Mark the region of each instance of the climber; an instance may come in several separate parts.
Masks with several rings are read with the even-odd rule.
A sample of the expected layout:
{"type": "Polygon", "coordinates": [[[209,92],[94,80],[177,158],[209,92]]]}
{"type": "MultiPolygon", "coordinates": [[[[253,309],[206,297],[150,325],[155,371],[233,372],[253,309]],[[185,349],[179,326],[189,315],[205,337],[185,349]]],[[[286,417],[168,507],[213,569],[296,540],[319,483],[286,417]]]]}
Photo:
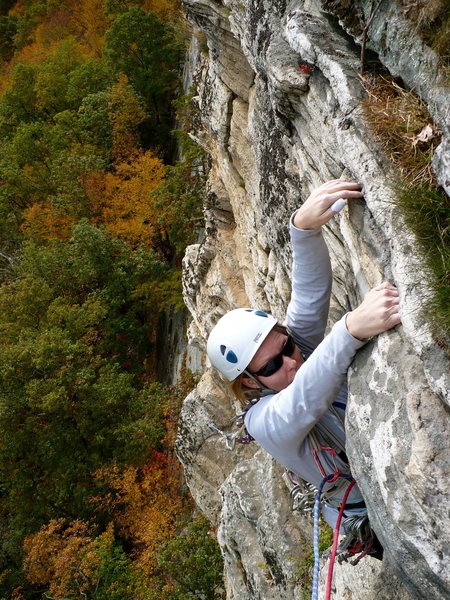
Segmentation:
{"type": "MultiPolygon", "coordinates": [[[[235,309],[223,316],[210,333],[207,345],[209,359],[228,381],[232,391],[246,407],[244,421],[247,433],[291,472],[317,488],[332,474],[344,474],[324,484],[322,515],[333,528],[350,474],[345,448],[344,418],[347,401],[347,371],[357,351],[371,338],[400,324],[398,291],[395,286],[385,282],[371,290],[359,306],[342,317],[334,326],[328,335],[324,337],[331,290],[331,268],[327,247],[322,236],[321,227],[336,215],[336,201],[361,198],[363,194],[359,184],[340,180],[332,180],[318,187],[291,217],[290,228],[293,251],[292,291],[284,327],[276,319],[263,311],[246,308],[235,309]]],[[[353,485],[346,502],[344,517],[351,519],[368,513],[357,485],[353,485]]]]}

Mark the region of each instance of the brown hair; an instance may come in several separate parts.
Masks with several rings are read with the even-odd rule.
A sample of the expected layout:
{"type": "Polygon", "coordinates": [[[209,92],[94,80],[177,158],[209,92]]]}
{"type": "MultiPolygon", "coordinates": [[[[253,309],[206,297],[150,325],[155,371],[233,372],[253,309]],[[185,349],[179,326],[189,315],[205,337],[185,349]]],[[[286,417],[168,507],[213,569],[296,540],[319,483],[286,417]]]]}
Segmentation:
{"type": "MultiPolygon", "coordinates": [[[[239,401],[244,408],[249,402],[249,394],[257,392],[254,388],[250,388],[246,386],[243,382],[243,378],[245,377],[245,373],[243,373],[231,382],[227,381],[226,383],[229,390],[239,401]]],[[[270,331],[276,331],[284,335],[288,335],[288,331],[286,327],[282,325],[277,323],[270,331]]]]}

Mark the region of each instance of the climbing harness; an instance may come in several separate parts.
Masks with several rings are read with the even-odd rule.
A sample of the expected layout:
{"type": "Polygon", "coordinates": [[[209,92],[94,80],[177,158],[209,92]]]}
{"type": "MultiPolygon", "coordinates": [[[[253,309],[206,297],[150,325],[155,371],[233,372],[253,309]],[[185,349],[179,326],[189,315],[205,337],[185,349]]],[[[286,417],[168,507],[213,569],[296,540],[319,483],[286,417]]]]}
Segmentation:
{"type": "Polygon", "coordinates": [[[321,501],[339,507],[339,511],[333,534],[333,540],[327,577],[325,600],[330,600],[332,580],[335,561],[338,554],[342,557],[337,559],[339,563],[347,560],[349,556],[357,556],[351,563],[355,565],[372,550],[374,539],[369,523],[367,515],[353,515],[343,518],[346,507],[356,508],[365,507],[364,502],[349,505],[347,501],[350,491],[356,483],[352,476],[348,473],[343,473],[337,467],[332,474],[327,475],[321,463],[319,456],[319,451],[327,451],[335,458],[337,453],[332,448],[319,444],[316,433],[312,432],[310,436],[313,456],[319,470],[324,477],[316,494],[314,508],[314,524],[313,533],[314,561],[312,595],[311,600],[318,600],[318,584],[320,563],[319,546],[319,529],[320,509],[321,501]],[[331,494],[335,495],[346,487],[342,500],[338,502],[328,496],[331,494]],[[342,543],[338,546],[341,522],[346,535],[342,543]],[[323,494],[323,488],[327,483],[334,485],[323,494]],[[340,485],[336,482],[340,481],[340,485]]]}
{"type": "MultiPolygon", "coordinates": [[[[346,508],[365,508],[365,502],[347,503],[348,497],[351,490],[356,483],[350,473],[345,473],[337,467],[335,460],[338,456],[346,462],[347,458],[343,450],[345,446],[342,440],[324,424],[320,423],[309,434],[313,458],[323,478],[319,488],[304,480],[291,471],[286,471],[287,478],[293,486],[290,492],[292,510],[300,511],[307,516],[313,514],[313,541],[314,559],[312,593],[311,600],[318,600],[319,573],[320,567],[319,538],[320,509],[324,502],[339,509],[338,515],[334,531],[326,583],[325,600],[330,600],[334,566],[337,559],[339,564],[352,558],[349,564],[356,565],[365,556],[373,551],[374,537],[367,515],[354,515],[346,516],[344,512],[346,508]],[[334,460],[334,472],[327,475],[319,457],[321,452],[328,452],[334,460]],[[339,535],[342,526],[346,535],[339,545],[339,535]],[[336,498],[343,492],[342,500],[336,498]],[[324,491],[326,484],[330,486],[324,491]]],[[[233,421],[238,428],[235,433],[227,433],[220,429],[213,423],[209,423],[210,429],[224,439],[226,448],[233,451],[237,443],[248,444],[254,439],[246,430],[244,421],[246,412],[256,403],[252,402],[233,421]]],[[[334,411],[341,421],[341,415],[334,411]]]]}

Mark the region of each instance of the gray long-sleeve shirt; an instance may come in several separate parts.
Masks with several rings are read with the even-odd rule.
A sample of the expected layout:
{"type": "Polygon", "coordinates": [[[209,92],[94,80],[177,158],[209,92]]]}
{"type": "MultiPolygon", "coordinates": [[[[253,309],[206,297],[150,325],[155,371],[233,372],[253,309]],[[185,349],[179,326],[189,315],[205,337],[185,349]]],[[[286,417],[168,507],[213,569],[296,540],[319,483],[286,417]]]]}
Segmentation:
{"type": "MultiPolygon", "coordinates": [[[[324,338],[331,288],[331,269],[328,251],[320,230],[299,230],[290,224],[293,251],[292,294],[286,317],[286,326],[307,359],[297,372],[293,382],[281,392],[261,398],[246,414],[245,423],[248,431],[260,445],[283,465],[318,488],[323,478],[313,457],[311,440],[308,435],[314,426],[320,440],[326,445],[326,440],[321,438],[320,432],[324,425],[345,443],[345,433],[341,420],[329,409],[332,405],[343,416],[347,400],[347,370],[357,350],[365,343],[356,339],[347,330],[344,317],[336,323],[329,334],[324,338]]],[[[327,474],[333,473],[336,468],[348,473],[348,465],[339,458],[323,450],[320,454],[320,460],[327,474]]],[[[326,504],[323,513],[330,525],[334,526],[338,510],[326,504]]],[[[347,502],[354,503],[362,500],[358,487],[354,485],[347,502]]],[[[345,491],[341,490],[332,498],[340,501],[345,491]]],[[[324,487],[325,491],[331,484],[324,487]]]]}

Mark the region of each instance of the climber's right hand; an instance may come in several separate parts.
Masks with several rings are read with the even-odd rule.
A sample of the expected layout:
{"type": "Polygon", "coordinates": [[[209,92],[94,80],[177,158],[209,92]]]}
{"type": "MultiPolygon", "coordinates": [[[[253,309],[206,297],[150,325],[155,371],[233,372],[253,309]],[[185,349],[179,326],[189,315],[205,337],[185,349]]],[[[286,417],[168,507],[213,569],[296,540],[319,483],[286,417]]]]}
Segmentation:
{"type": "Polygon", "coordinates": [[[399,324],[401,320],[399,306],[400,300],[398,291],[396,287],[388,282],[384,282],[370,291],[358,308],[348,313],[346,317],[346,324],[349,332],[353,337],[363,340],[379,334],[392,328],[399,324]]]}

